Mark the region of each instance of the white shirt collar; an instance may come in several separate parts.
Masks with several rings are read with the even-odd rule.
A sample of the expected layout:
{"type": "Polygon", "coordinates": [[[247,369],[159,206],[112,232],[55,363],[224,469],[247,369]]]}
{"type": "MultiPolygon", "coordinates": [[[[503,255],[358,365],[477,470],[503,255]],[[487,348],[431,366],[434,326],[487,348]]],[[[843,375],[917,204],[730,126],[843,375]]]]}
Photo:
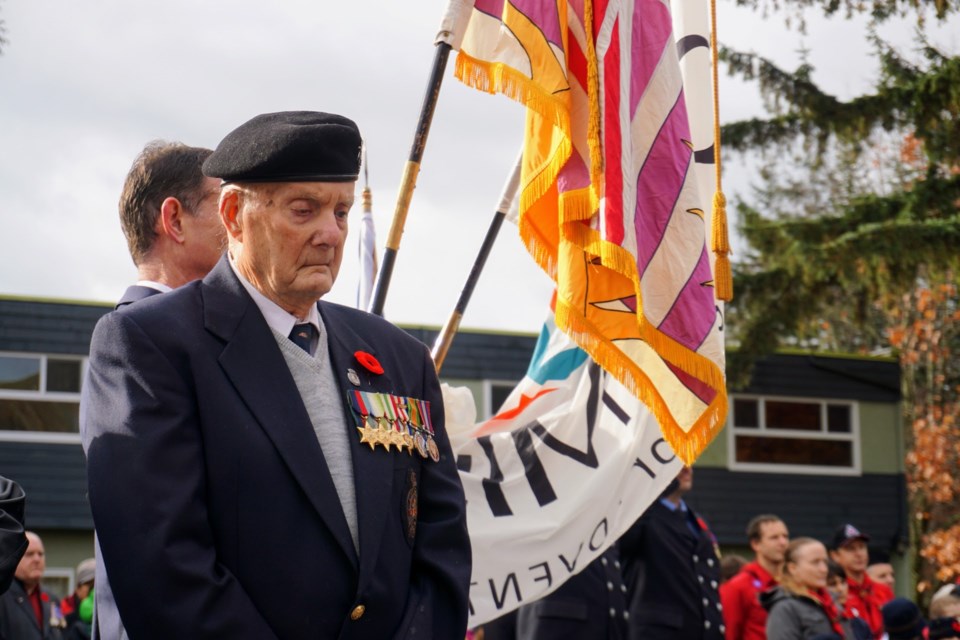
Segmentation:
{"type": "Polygon", "coordinates": [[[155,281],[147,280],[139,280],[135,285],[153,289],[158,291],[164,293],[172,291],[172,288],[164,284],[155,281]]]}
{"type": "Polygon", "coordinates": [[[289,336],[293,328],[297,324],[305,322],[313,324],[319,334],[322,334],[319,315],[316,304],[310,306],[306,319],[299,319],[285,310],[267,297],[252,285],[237,269],[231,255],[229,261],[230,266],[242,285],[249,294],[261,312],[269,327],[281,335],[289,336]]]}

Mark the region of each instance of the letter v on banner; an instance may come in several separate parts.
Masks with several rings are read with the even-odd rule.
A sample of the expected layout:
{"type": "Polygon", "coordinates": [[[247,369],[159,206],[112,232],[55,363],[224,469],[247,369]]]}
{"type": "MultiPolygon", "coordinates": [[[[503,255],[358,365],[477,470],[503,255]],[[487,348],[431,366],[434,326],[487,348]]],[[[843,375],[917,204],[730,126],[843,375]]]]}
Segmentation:
{"type": "MultiPolygon", "coordinates": [[[[583,548],[576,567],[586,566],[633,523],[676,474],[683,459],[692,462],[720,430],[726,417],[722,309],[714,300],[714,282],[706,243],[709,205],[696,177],[698,151],[709,145],[693,134],[691,100],[713,95],[709,88],[685,86],[679,56],[690,48],[677,46],[672,9],[707,13],[704,0],[677,0],[672,8],[659,0],[510,3],[503,0],[478,0],[444,24],[467,24],[450,39],[459,50],[454,73],[462,82],[485,91],[503,93],[526,106],[526,128],[521,172],[518,229],[531,255],[557,283],[556,299],[527,374],[495,417],[453,438],[468,502],[468,520],[474,551],[471,626],[492,619],[559,586],[566,571],[561,560],[583,548]],[[555,580],[545,587],[541,563],[550,563],[555,580]],[[498,496],[498,514],[488,497],[498,496]]],[[[683,42],[709,42],[709,33],[681,33],[683,42]]],[[[688,66],[701,59],[699,49],[683,60],[688,66]]],[[[683,25],[705,24],[704,20],[678,20],[683,25]]]]}

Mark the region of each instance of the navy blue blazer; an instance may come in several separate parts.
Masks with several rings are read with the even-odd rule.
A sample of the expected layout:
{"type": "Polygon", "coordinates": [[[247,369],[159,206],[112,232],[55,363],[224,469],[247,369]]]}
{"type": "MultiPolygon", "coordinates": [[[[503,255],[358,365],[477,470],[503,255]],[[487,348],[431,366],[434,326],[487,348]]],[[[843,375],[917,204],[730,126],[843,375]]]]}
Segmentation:
{"type": "Polygon", "coordinates": [[[686,514],[679,511],[671,511],[657,499],[619,541],[629,601],[629,626],[628,637],[632,640],[724,640],[724,629],[718,589],[720,574],[712,536],[691,511],[686,514]]]}
{"type": "Polygon", "coordinates": [[[103,560],[120,616],[132,638],[462,638],[466,626],[470,555],[463,493],[443,423],[443,407],[438,381],[426,347],[379,317],[330,303],[318,304],[328,335],[332,368],[344,394],[343,424],[351,444],[359,526],[359,555],[354,548],[336,490],[295,383],[267,324],[224,258],[205,279],[105,315],[94,330],[82,421],[83,440],[88,459],[89,494],[103,560]],[[442,459],[436,463],[417,455],[361,445],[346,402],[346,391],[356,388],[430,400],[442,459]],[[372,375],[353,358],[356,351],[372,353],[384,367],[383,375],[372,375]],[[348,382],[349,368],[361,377],[359,388],[348,382]]]}
{"type": "Polygon", "coordinates": [[[520,608],[518,613],[516,638],[524,640],[625,640],[627,625],[625,589],[622,579],[619,550],[616,543],[555,591],[539,600],[520,608]]]}

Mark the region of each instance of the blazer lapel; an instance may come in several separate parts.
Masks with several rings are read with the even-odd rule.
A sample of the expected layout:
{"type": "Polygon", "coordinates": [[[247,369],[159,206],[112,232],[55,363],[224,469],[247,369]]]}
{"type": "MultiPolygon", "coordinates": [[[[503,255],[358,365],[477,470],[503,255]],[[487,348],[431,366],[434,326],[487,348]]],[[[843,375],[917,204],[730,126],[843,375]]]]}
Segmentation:
{"type": "Polygon", "coordinates": [[[203,294],[206,329],[228,342],[218,358],[222,368],[237,389],[241,397],[270,439],[295,478],[348,557],[356,564],[356,554],[340,501],[304,405],[288,368],[269,328],[255,304],[242,287],[224,257],[204,281],[203,294]]]}
{"type": "Polygon", "coordinates": [[[390,510],[392,495],[394,456],[404,454],[395,451],[387,452],[379,448],[371,450],[368,445],[360,443],[352,413],[347,402],[347,391],[354,389],[390,393],[394,388],[387,371],[377,376],[371,373],[358,363],[354,356],[356,351],[365,351],[377,357],[376,350],[371,347],[325,303],[320,303],[319,308],[328,336],[328,344],[334,375],[341,390],[344,410],[344,421],[349,432],[355,483],[359,529],[359,542],[360,570],[358,590],[362,588],[373,575],[387,514],[390,510]],[[357,386],[349,381],[348,372],[351,368],[361,380],[357,386]]]}

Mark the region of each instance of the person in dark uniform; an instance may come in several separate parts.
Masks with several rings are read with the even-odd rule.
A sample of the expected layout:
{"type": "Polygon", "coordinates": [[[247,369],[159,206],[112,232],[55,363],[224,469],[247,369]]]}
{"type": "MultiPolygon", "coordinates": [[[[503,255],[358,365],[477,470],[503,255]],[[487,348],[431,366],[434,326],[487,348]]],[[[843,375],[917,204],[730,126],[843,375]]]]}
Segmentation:
{"type": "Polygon", "coordinates": [[[7,591],[20,560],[27,548],[28,543],[23,524],[25,495],[21,487],[15,482],[0,476],[0,595],[7,591]]]}
{"type": "Polygon", "coordinates": [[[629,605],[629,639],[634,640],[722,640],[725,632],[718,589],[720,577],[715,541],[705,523],[683,502],[683,496],[693,488],[693,470],[685,466],[677,477],[619,541],[629,605]]]}
{"type": "Polygon", "coordinates": [[[569,579],[556,590],[537,601],[519,608],[517,623],[517,639],[522,640],[625,640],[627,631],[626,588],[622,579],[620,558],[617,545],[613,545],[580,572],[569,579]]]}
{"type": "Polygon", "coordinates": [[[229,251],[205,279],[124,307],[102,318],[93,333],[82,424],[90,501],[115,604],[131,638],[463,638],[471,563],[463,492],[445,430],[440,386],[427,347],[379,317],[318,300],[331,289],[339,268],[359,166],[361,139],[356,125],[345,117],[313,112],[284,112],[260,115],[228,134],[204,165],[204,174],[224,180],[218,210],[229,237],[229,251]]]}

